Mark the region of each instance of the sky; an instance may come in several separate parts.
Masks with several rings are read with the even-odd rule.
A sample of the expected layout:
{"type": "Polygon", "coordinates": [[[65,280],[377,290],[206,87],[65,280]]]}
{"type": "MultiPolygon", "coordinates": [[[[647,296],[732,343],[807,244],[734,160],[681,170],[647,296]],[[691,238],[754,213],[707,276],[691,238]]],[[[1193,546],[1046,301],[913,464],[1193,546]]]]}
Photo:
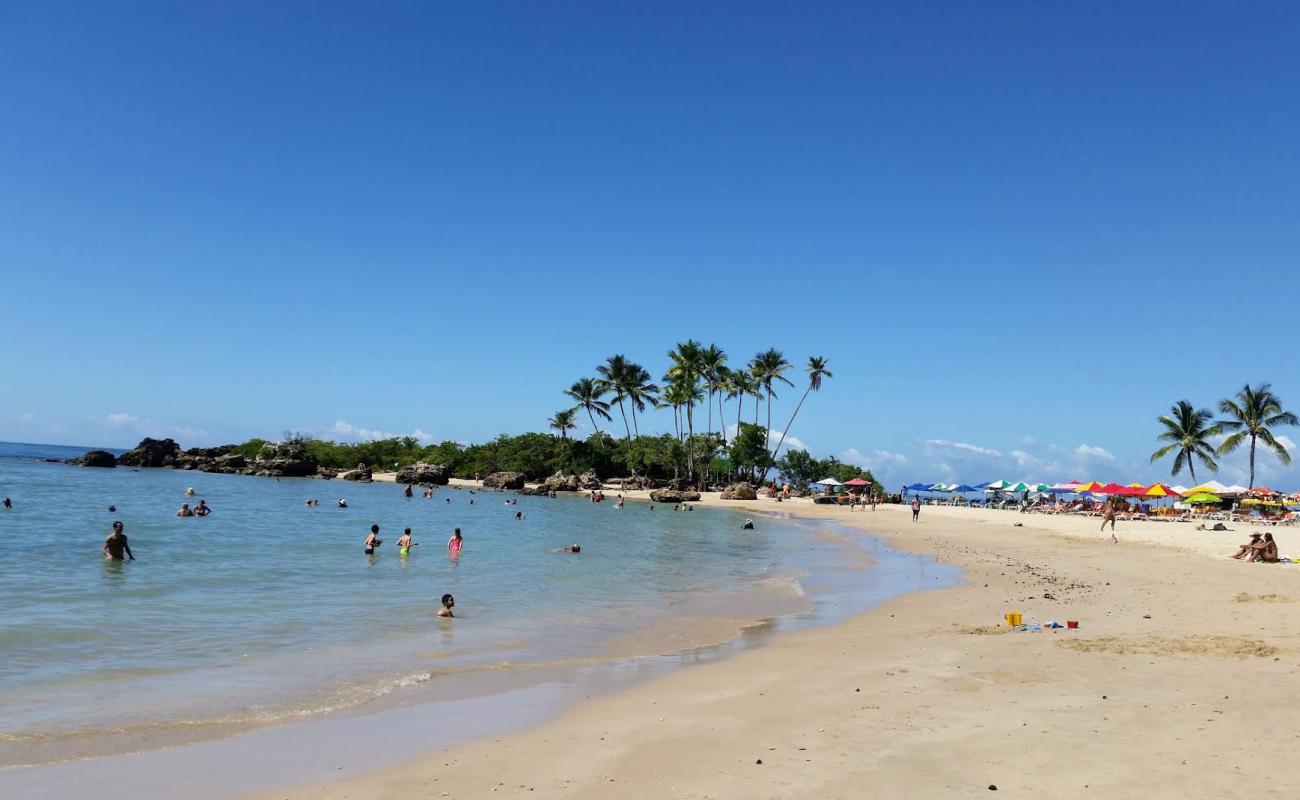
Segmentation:
{"type": "MultiPolygon", "coordinates": [[[[661,375],[669,348],[689,337],[725,348],[734,366],[773,346],[800,367],[811,354],[826,357],[834,376],[807,401],[791,432],[796,446],[869,466],[887,482],[1168,478],[1169,463],[1150,465],[1159,416],[1180,398],[1210,408],[1248,383],[1269,382],[1291,408],[1300,409],[1295,352],[1300,266],[1300,7],[1292,3],[631,3],[28,3],[0,0],[0,440],[129,447],[143,435],[172,436],[188,448],[298,430],[346,441],[393,433],[464,442],[543,428],[571,383],[617,352],[661,375]]],[[[1261,455],[1257,483],[1300,489],[1300,469],[1261,455]]],[[[782,428],[803,387],[780,392],[772,416],[782,428]]],[[[1226,458],[1219,480],[1244,483],[1244,454],[1226,458]]],[[[666,411],[646,421],[651,432],[673,429],[666,411]]]]}

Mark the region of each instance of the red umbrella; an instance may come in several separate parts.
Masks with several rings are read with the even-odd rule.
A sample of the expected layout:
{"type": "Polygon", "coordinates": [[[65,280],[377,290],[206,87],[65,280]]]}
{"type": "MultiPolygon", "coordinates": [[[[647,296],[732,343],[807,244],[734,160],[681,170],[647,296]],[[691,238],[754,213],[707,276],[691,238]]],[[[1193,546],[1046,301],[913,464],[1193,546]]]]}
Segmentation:
{"type": "Polygon", "coordinates": [[[1275,496],[1281,493],[1266,487],[1257,487],[1248,491],[1246,494],[1252,497],[1267,498],[1275,496]]]}
{"type": "Polygon", "coordinates": [[[1130,491],[1131,488],[1112,482],[1095,489],[1094,493],[1100,494],[1125,496],[1126,493],[1130,491]]]}
{"type": "Polygon", "coordinates": [[[845,482],[845,486],[866,486],[871,485],[870,482],[865,480],[861,478],[854,478],[849,481],[845,482]]]}

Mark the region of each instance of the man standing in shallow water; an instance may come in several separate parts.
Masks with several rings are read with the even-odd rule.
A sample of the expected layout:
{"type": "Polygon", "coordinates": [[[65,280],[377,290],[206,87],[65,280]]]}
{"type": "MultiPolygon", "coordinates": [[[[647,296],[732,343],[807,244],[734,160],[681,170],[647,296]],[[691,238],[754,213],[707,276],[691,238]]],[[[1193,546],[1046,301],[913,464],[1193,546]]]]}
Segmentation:
{"type": "Polygon", "coordinates": [[[112,532],[106,539],[102,548],[102,552],[107,560],[122,561],[124,554],[130,560],[135,560],[128,544],[127,538],[123,531],[123,522],[115,521],[112,526],[112,532]]]}

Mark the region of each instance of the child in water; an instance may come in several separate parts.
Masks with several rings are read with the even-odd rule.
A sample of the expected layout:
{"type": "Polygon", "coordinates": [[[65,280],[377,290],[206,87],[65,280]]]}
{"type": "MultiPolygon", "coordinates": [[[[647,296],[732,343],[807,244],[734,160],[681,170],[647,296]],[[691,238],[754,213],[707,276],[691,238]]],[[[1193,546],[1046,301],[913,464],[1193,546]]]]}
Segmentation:
{"type": "Polygon", "coordinates": [[[456,557],[460,554],[463,544],[463,537],[459,528],[455,528],[452,536],[448,541],[447,548],[452,557],[456,557]]]}
{"type": "Polygon", "coordinates": [[[411,545],[413,545],[410,527],[404,529],[404,532],[397,542],[399,550],[399,555],[404,556],[409,555],[411,545]]]}
{"type": "Polygon", "coordinates": [[[441,599],[442,607],[438,610],[437,615],[439,617],[454,618],[454,613],[451,611],[455,604],[454,597],[450,594],[444,594],[441,599]]]}
{"type": "Polygon", "coordinates": [[[364,546],[364,553],[367,555],[373,555],[376,548],[382,544],[382,540],[378,539],[379,527],[376,523],[371,528],[370,532],[365,541],[364,546]]]}

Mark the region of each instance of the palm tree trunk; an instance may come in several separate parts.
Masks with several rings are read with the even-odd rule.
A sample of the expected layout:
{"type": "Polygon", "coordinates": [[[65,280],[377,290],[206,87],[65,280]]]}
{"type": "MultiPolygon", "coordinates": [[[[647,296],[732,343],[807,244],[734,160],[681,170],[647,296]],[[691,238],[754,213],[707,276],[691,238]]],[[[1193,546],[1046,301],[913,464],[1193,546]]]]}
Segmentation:
{"type": "Polygon", "coordinates": [[[725,399],[724,392],[720,390],[718,393],[719,405],[719,417],[722,440],[722,444],[725,446],[727,440],[725,432],[725,399]]]}
{"type": "Polygon", "coordinates": [[[708,410],[707,434],[711,436],[712,430],[712,404],[713,390],[710,388],[708,392],[706,403],[708,410]]]}
{"type": "Polygon", "coordinates": [[[759,392],[755,392],[754,397],[755,410],[754,419],[754,423],[757,427],[759,421],[760,403],[760,396],[759,392]]]}
{"type": "Polygon", "coordinates": [[[1190,455],[1189,454],[1188,461],[1189,472],[1194,486],[1198,485],[1197,484],[1195,476],[1194,464],[1190,455]]]}
{"type": "Polygon", "coordinates": [[[1249,473],[1250,477],[1249,484],[1249,488],[1253,489],[1255,473],[1256,438],[1256,437],[1253,433],[1251,437],[1250,462],[1250,468],[1249,473]]]}
{"type": "MultiPolygon", "coordinates": [[[[804,394],[795,409],[775,448],[772,452],[769,458],[769,462],[774,464],[777,456],[793,422],[810,392],[812,387],[810,383],[804,394]]],[[[764,469],[763,480],[765,481],[768,470],[764,469]]]]}
{"type": "MultiPolygon", "coordinates": [[[[631,430],[628,426],[628,420],[623,400],[621,398],[618,400],[621,414],[625,423],[625,428],[627,436],[627,439],[630,443],[631,437],[631,430]]],[[[635,409],[634,414],[635,416],[635,409]]]]}
{"type": "Polygon", "coordinates": [[[739,436],[740,430],[741,418],[743,411],[743,404],[744,392],[740,392],[738,395],[737,418],[737,436],[739,436]]]}
{"type": "Polygon", "coordinates": [[[632,408],[632,417],[633,429],[637,437],[639,438],[639,427],[637,423],[636,408],[635,403],[632,408]]]}
{"type": "Polygon", "coordinates": [[[591,422],[596,433],[600,433],[600,429],[596,423],[590,406],[587,406],[586,409],[589,415],[589,419],[591,422]]]}
{"type": "Polygon", "coordinates": [[[693,402],[687,404],[686,412],[688,429],[688,436],[686,441],[687,447],[688,475],[688,480],[694,481],[693,462],[693,402]]]}

